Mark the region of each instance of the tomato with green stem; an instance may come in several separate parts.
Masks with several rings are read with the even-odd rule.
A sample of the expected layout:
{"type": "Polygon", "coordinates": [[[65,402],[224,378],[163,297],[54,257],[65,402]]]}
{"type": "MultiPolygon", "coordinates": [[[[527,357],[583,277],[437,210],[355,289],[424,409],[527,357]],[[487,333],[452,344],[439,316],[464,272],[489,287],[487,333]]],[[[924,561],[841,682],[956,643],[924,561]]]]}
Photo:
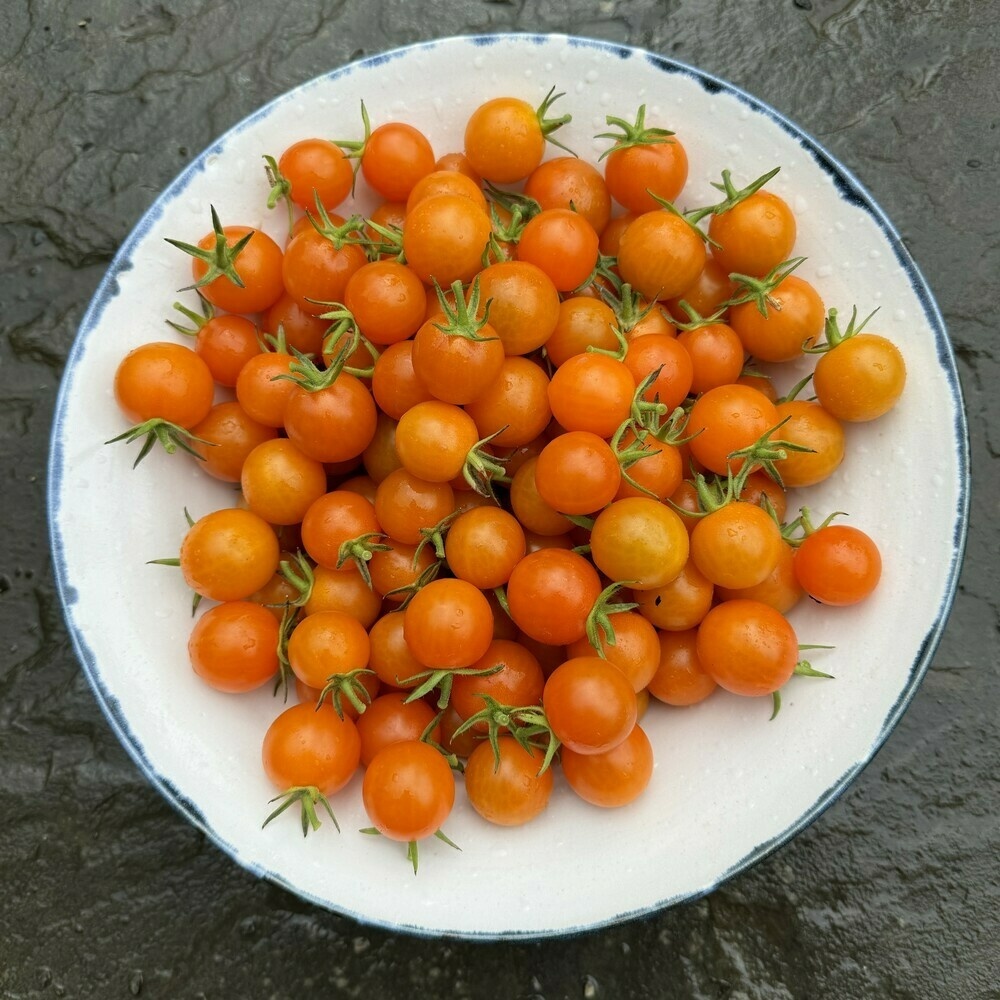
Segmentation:
{"type": "Polygon", "coordinates": [[[316,712],[314,704],[300,703],[285,710],[267,727],[262,746],[262,761],[265,772],[273,785],[283,793],[274,800],[283,802],[265,821],[265,826],[293,804],[301,804],[303,835],[320,825],[315,809],[316,804],[322,804],[339,830],[337,822],[327,798],[344,787],[352,779],[360,760],[360,739],[354,722],[348,718],[341,718],[332,710],[316,712]]]}
{"type": "Polygon", "coordinates": [[[277,162],[278,174],[288,183],[287,197],[300,208],[308,210],[314,206],[317,198],[329,211],[336,208],[350,195],[353,184],[353,170],[349,160],[335,143],[323,138],[307,138],[294,143],[283,151],[277,162]]]}
{"type": "Polygon", "coordinates": [[[450,306],[443,294],[439,296],[443,315],[441,319],[424,322],[414,336],[412,354],[413,371],[435,398],[457,405],[473,402],[493,384],[501,371],[505,357],[504,347],[496,332],[486,319],[476,318],[480,300],[480,282],[474,281],[466,299],[460,281],[452,285],[456,305],[450,306]]]}
{"type": "Polygon", "coordinates": [[[470,282],[481,269],[483,252],[490,237],[491,229],[489,217],[469,198],[453,194],[441,194],[426,198],[415,205],[407,217],[402,237],[402,246],[408,265],[425,285],[435,282],[448,287],[455,281],[470,282]]]}
{"type": "Polygon", "coordinates": [[[653,195],[672,202],[680,193],[688,176],[688,160],[685,148],[672,131],[663,128],[646,126],[645,119],[646,106],[642,105],[638,110],[634,123],[612,116],[606,118],[607,125],[616,127],[619,131],[604,133],[598,137],[614,139],[614,145],[602,154],[601,159],[605,161],[605,177],[609,191],[615,200],[631,212],[640,213],[652,211],[660,207],[653,195]]]}
{"type": "Polygon", "coordinates": [[[377,487],[375,505],[377,520],[384,532],[392,538],[405,543],[415,545],[421,542],[424,537],[423,531],[432,529],[455,510],[455,493],[450,483],[429,483],[400,468],[388,475],[377,487]]]}
{"type": "Polygon", "coordinates": [[[673,580],[661,587],[643,591],[634,591],[634,598],[638,605],[637,612],[649,621],[657,629],[665,631],[682,631],[695,628],[712,606],[715,588],[711,581],[700,571],[694,561],[689,558],[680,572],[673,580]]]}
{"type": "Polygon", "coordinates": [[[723,476],[730,468],[737,473],[742,466],[744,460],[730,457],[733,453],[752,445],[779,423],[776,407],[763,394],[751,387],[729,384],[708,390],[698,397],[691,409],[686,431],[692,437],[689,445],[692,456],[706,468],[723,476]]]}
{"type": "Polygon", "coordinates": [[[790,679],[798,660],[798,643],[794,629],[782,614],[768,605],[755,601],[741,599],[718,604],[706,615],[697,630],[696,649],[699,662],[705,672],[721,687],[734,694],[753,697],[773,694],[790,679]]]}
{"type": "MultiPolygon", "coordinates": [[[[598,646],[593,646],[589,638],[580,639],[566,647],[567,656],[572,658],[597,654],[619,669],[628,679],[637,694],[646,687],[656,670],[659,658],[659,647],[656,630],[650,622],[634,610],[614,613],[608,616],[610,631],[597,630],[598,646]]],[[[635,592],[637,599],[641,592],[635,592]]]]}
{"type": "Polygon", "coordinates": [[[547,548],[527,555],[515,566],[506,589],[506,597],[512,618],[520,630],[538,641],[553,645],[566,645],[586,635],[588,618],[601,593],[601,584],[595,567],[582,556],[570,550],[547,548]]]}
{"type": "Polygon", "coordinates": [[[836,606],[849,606],[863,601],[875,590],[881,578],[882,562],[878,546],[868,534],[852,526],[826,523],[808,534],[798,545],[794,557],[794,570],[796,579],[808,595],[821,603],[836,606]]]}
{"type": "MultiPolygon", "coordinates": [[[[540,702],[545,681],[541,666],[532,652],[517,642],[511,640],[493,639],[485,654],[471,665],[471,672],[456,676],[452,686],[450,702],[463,719],[469,719],[484,707],[484,694],[501,704],[524,706],[534,705],[540,702]]],[[[486,723],[477,723],[472,728],[478,732],[486,732],[486,723]]]]}
{"type": "Polygon", "coordinates": [[[371,628],[377,619],[381,610],[381,597],[369,587],[358,570],[337,570],[318,565],[312,568],[313,578],[303,606],[303,613],[308,616],[322,611],[338,611],[352,616],[367,628],[371,628]]]}
{"type": "Polygon", "coordinates": [[[503,735],[497,738],[496,749],[484,740],[473,749],[465,766],[464,783],[469,802],[480,816],[491,823],[502,826],[518,826],[528,822],[542,812],[548,805],[554,785],[553,769],[542,769],[546,753],[541,748],[531,746],[527,747],[511,736],[503,735]]]}
{"type": "Polygon", "coordinates": [[[302,545],[314,563],[332,570],[348,571],[357,568],[367,580],[367,563],[382,537],[382,530],[373,504],[364,497],[350,491],[333,490],[316,499],[307,510],[301,522],[302,545]]]}
{"type": "Polygon", "coordinates": [[[418,329],[424,320],[425,304],[424,285],[412,269],[395,260],[377,260],[363,265],[351,275],[344,289],[343,304],[352,316],[361,334],[375,345],[385,346],[409,339],[418,329]]]}
{"type": "Polygon", "coordinates": [[[521,99],[513,97],[499,97],[486,101],[474,110],[467,122],[464,135],[464,154],[472,169],[483,178],[497,184],[510,184],[526,179],[541,163],[546,146],[557,129],[572,120],[569,114],[554,118],[546,117],[550,108],[564,94],[556,94],[553,87],[537,109],[521,99]]]}
{"type": "Polygon", "coordinates": [[[263,231],[247,226],[222,226],[216,210],[211,207],[212,230],[193,245],[170,239],[166,241],[191,256],[191,272],[195,283],[188,287],[197,288],[202,296],[213,305],[228,312],[242,314],[259,312],[271,306],[282,294],[283,254],[277,244],[263,231]]]}
{"type": "Polygon", "coordinates": [[[904,359],[896,345],[881,335],[861,332],[871,316],[858,323],[856,308],[847,327],[843,332],[838,325],[836,309],[831,309],[825,323],[826,339],[824,343],[808,349],[821,354],[814,371],[813,386],[820,404],[837,419],[849,422],[866,422],[882,416],[895,406],[905,387],[906,371],[904,359]]]}
{"type": "Polygon", "coordinates": [[[615,330],[616,320],[614,311],[607,303],[595,298],[575,296],[564,300],[559,306],[557,322],[550,336],[545,342],[545,352],[552,364],[558,367],[574,355],[585,353],[590,346],[607,352],[614,352],[620,347],[615,330]]]}
{"type": "Polygon", "coordinates": [[[325,611],[308,615],[299,622],[288,640],[287,653],[289,664],[297,677],[310,687],[322,690],[331,676],[367,669],[371,645],[364,625],[348,614],[336,611],[325,611]]]}
{"type": "Polygon", "coordinates": [[[122,440],[130,442],[142,438],[144,443],[134,464],[142,460],[157,441],[171,454],[177,447],[193,453],[190,429],[205,418],[213,405],[214,385],[210,371],[204,360],[194,351],[185,346],[168,342],[154,342],[142,345],[129,352],[117,367],[114,379],[114,395],[119,407],[126,417],[135,422],[135,426],[107,442],[122,440]]]}
{"type": "Polygon", "coordinates": [[[672,299],[690,287],[697,279],[705,264],[706,254],[703,235],[683,217],[660,208],[642,214],[630,224],[621,237],[618,256],[618,267],[622,280],[628,283],[649,301],[672,299]]]}
{"type": "Polygon", "coordinates": [[[456,780],[444,755],[427,743],[419,740],[407,740],[386,746],[376,754],[365,771],[362,790],[364,808],[376,831],[389,839],[408,843],[408,856],[416,873],[418,863],[417,842],[440,832],[454,805],[456,780]]]}
{"type": "Polygon", "coordinates": [[[724,323],[710,323],[683,330],[678,334],[677,342],[687,353],[691,361],[692,373],[690,392],[696,396],[715,388],[736,383],[744,366],[745,352],[742,341],[732,327],[724,323]]]}

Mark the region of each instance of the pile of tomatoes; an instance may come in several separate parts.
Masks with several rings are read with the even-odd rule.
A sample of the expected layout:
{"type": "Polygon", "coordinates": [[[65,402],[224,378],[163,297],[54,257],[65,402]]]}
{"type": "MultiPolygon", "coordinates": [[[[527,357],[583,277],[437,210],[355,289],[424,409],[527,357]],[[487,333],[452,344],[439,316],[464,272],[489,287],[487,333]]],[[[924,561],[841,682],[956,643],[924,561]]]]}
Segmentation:
{"type": "Polygon", "coordinates": [[[845,422],[873,420],[892,408],[906,373],[898,349],[852,316],[846,326],[796,270],[794,213],[765,186],[777,170],[738,187],[723,170],[716,204],[679,210],[689,167],[683,139],[644,120],[609,117],[608,149],[596,165],[569,154],[542,158],[568,116],[548,117],[557,94],[536,109],[514,97],[488,100],[466,122],[464,149],[438,157],[421,131],[398,121],[371,128],[365,107],[360,140],[303,139],[266,162],[271,208],[287,205],[290,237],[284,248],[259,229],[214,221],[198,244],[182,243],[203,308],[170,325],[191,339],[139,346],[122,361],[114,381],[118,404],[135,426],[120,437],[190,453],[209,476],[241,485],[240,503],[191,522],[175,562],[196,595],[213,603],[195,622],[188,647],[193,668],[211,687],[235,693],[276,684],[276,717],[263,737],[263,767],[280,794],[270,819],[297,803],[304,833],[363,765],[363,801],[374,832],[407,843],[415,867],[417,841],[441,832],[455,799],[456,772],[475,811],[494,824],[523,824],[547,807],[557,766],[572,790],[598,807],[624,806],[644,791],[653,772],[653,750],[638,720],[651,701],[689,707],[721,688],[738,695],[773,699],[795,673],[811,673],[787,614],[804,595],[833,606],[857,603],[878,584],[882,559],[871,537],[831,516],[787,515],[786,488],[809,487],[835,473],[846,448],[845,422]],[[800,359],[806,350],[818,354],[814,373],[783,399],[758,367],[800,359]],[[360,183],[382,200],[370,217],[338,215],[360,183]]]}

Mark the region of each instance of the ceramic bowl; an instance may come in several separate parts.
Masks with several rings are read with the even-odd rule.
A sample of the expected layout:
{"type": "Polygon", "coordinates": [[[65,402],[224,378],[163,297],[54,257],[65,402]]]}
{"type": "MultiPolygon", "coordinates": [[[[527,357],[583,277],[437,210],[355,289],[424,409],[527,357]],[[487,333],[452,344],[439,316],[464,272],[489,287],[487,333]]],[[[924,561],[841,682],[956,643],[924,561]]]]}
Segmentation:
{"type": "MultiPolygon", "coordinates": [[[[572,37],[511,35],[449,39],[394,51],[339,68],[275,100],[238,125],[198,157],[156,200],[120,249],[83,320],[61,386],[52,440],[49,505],[54,559],[67,622],[81,663],[111,726],[145,775],[183,815],[240,864],[315,903],[371,924],[419,933],[485,937],[548,936],[608,925],[704,894],[782,845],[822,812],[872,758],[907,706],[928,666],[953,599],[964,540],[968,494],[966,428],[953,355],[932,296],[891,223],[853,176],[808,135],[766,105],[719,79],[647,52],[572,37]],[[335,799],[342,834],[330,822],[304,840],[291,813],[261,830],[273,791],[260,768],[261,735],[281,707],[268,689],[237,697],[215,693],[199,681],[186,661],[191,599],[179,574],[146,561],[176,553],[185,530],[184,507],[196,516],[234,502],[233,489],[209,480],[184,456],[155,452],[133,471],[134,448],[103,444],[125,427],[112,395],[112,376],[123,354],[140,343],[172,336],[163,324],[188,277],[188,261],[163,238],[196,239],[207,227],[210,203],[228,220],[257,225],[280,237],[286,216],[265,207],[267,186],[261,157],[309,135],[344,136],[358,132],[362,97],[376,123],[398,117],[424,129],[438,153],[461,149],[465,118],[479,102],[508,92],[537,104],[553,85],[566,93],[559,106],[575,116],[560,138],[582,155],[596,161],[607,114],[629,116],[645,102],[649,121],[668,123],[688,149],[692,169],[681,207],[716,201],[711,184],[726,166],[747,180],[780,164],[771,188],[795,208],[803,275],[842,313],[880,309],[871,326],[893,339],[905,354],[909,384],[897,409],[875,423],[848,427],[848,456],[838,476],[798,497],[816,511],[841,510],[878,540],[885,560],[882,582],[873,598],[853,608],[829,609],[804,602],[791,616],[801,641],[836,646],[812,659],[835,680],[792,679],[774,722],[769,699],[744,699],[719,692],[694,709],[652,708],[645,723],[658,760],[650,788],[640,802],[605,812],[582,803],[559,781],[548,813],[519,830],[487,826],[460,797],[446,828],[461,854],[435,839],[423,845],[416,877],[395,843],[361,836],[360,777],[335,799]]],[[[809,366],[806,362],[779,375],[788,386],[809,366]]]]}

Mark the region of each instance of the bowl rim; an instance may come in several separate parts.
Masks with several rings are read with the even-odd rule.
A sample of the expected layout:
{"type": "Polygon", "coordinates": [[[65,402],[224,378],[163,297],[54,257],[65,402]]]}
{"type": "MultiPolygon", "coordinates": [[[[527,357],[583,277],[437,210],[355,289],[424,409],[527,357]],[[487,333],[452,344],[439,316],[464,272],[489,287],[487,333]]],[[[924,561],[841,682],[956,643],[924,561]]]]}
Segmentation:
{"type": "Polygon", "coordinates": [[[928,284],[891,221],[856,176],[812,136],[770,105],[733,84],[694,66],[637,46],[563,33],[504,32],[485,34],[455,35],[413,43],[351,61],[305,81],[275,97],[233,125],[189,162],[148,206],[116,252],[85,311],[67,357],[56,400],[50,434],[46,502],[50,541],[57,590],[73,648],[107,722],[142,774],[180,814],[242,868],[322,908],[366,926],[423,937],[462,939],[480,941],[533,940],[576,936],[656,914],[678,904],[703,898],[737,875],[757,864],[814,822],[836,800],[877,755],[915,695],[937,649],[954,602],[967,541],[970,489],[968,424],[956,359],[939,309],[928,284]],[[95,656],[72,614],[77,591],[69,579],[58,513],[62,506],[64,463],[62,432],[75,368],[108,303],[118,294],[118,276],[131,268],[132,254],[169,202],[182,192],[195,174],[236,135],[267,116],[279,105],[316,84],[437,47],[461,44],[483,47],[510,41],[538,46],[557,44],[596,49],[621,58],[640,58],[663,72],[688,76],[710,93],[725,92],[771,120],[800,145],[828,175],[842,197],[868,213],[882,231],[921,306],[933,334],[938,357],[957,411],[953,431],[959,475],[952,556],[943,597],[910,669],[908,680],[886,715],[867,755],[848,768],[795,822],[757,846],[699,890],[675,894],[651,904],[579,926],[533,931],[444,931],[376,919],[310,894],[270,869],[247,858],[213,829],[197,806],[152,765],[111,690],[106,686],[95,656]]]}

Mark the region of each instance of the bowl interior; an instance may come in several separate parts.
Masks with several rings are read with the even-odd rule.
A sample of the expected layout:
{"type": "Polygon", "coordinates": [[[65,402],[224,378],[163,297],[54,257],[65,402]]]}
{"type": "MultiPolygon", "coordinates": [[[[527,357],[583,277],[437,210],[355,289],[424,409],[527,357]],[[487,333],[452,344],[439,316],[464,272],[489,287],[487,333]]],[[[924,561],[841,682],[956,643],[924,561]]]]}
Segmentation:
{"type": "MultiPolygon", "coordinates": [[[[242,864],[312,900],[365,921],[420,932],[483,936],[548,935],[597,926],[703,893],[792,836],[832,800],[877,750],[911,697],[936,645],[952,598],[964,539],[967,469],[964,419],[954,361],[931,295],[888,222],[853,178],[801,131],[737,89],[658,57],[617,46],[562,37],[507,36],[447,40],[393,52],[336,71],[283,96],[239,125],[203,154],[163,193],[124,244],[85,317],[66,370],[55,421],[50,474],[50,515],[58,578],[74,643],[101,705],[128,751],[169,800],[242,864]],[[728,166],[740,182],[781,165],[770,187],[796,210],[803,275],[841,312],[880,310],[870,327],[894,339],[906,357],[909,387],[897,409],[875,424],[848,427],[848,457],[837,477],[792,499],[820,512],[842,510],[879,541],[885,562],[882,585],[871,600],[853,609],[822,609],[807,602],[791,614],[801,642],[834,645],[812,661],[836,680],[792,679],[777,720],[769,723],[770,701],[717,694],[692,710],[654,706],[644,721],[658,760],[651,787],[642,800],[623,810],[601,811],[581,803],[559,782],[548,813],[522,830],[487,827],[461,799],[446,828],[462,854],[435,840],[423,845],[417,878],[395,844],[364,838],[358,779],[335,800],[341,835],[329,823],[303,841],[292,816],[260,830],[272,790],[259,767],[261,735],[282,706],[266,690],[238,698],[210,691],[191,673],[186,655],[191,599],[178,573],[145,561],[176,553],[184,531],[184,507],[195,517],[234,502],[233,489],[208,480],[185,458],[154,453],[134,472],[126,447],[102,444],[123,428],[110,386],[123,353],[144,342],[171,337],[163,324],[187,279],[187,262],[163,237],[192,241],[206,229],[211,204],[225,221],[256,225],[281,238],[284,213],[268,210],[262,157],[306,136],[360,133],[359,101],[363,98],[375,123],[398,117],[424,129],[438,154],[461,149],[464,121],[478,102],[508,92],[537,104],[553,84],[565,94],[558,106],[575,117],[559,137],[580,154],[596,162],[606,115],[630,116],[645,102],[648,122],[666,124],[685,142],[692,168],[682,208],[715,200],[710,184],[728,166]]],[[[787,387],[811,367],[807,361],[777,373],[787,387]]]]}

